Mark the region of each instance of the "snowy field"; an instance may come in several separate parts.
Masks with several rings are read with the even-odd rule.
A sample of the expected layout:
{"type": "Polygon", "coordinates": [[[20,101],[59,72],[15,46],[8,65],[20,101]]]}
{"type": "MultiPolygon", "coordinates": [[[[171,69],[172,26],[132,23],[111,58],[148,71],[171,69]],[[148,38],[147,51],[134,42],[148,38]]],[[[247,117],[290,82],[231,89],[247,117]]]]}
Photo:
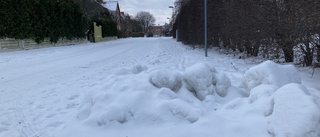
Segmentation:
{"type": "Polygon", "coordinates": [[[296,68],[290,65],[279,65],[269,61],[261,63],[261,59],[254,58],[240,59],[232,54],[226,55],[213,50],[209,50],[208,57],[204,57],[204,50],[194,49],[176,42],[171,38],[131,38],[93,44],[89,43],[77,45],[0,53],[0,137],[320,137],[320,71],[316,71],[314,76],[311,76],[312,69],[306,68],[296,68]]]}

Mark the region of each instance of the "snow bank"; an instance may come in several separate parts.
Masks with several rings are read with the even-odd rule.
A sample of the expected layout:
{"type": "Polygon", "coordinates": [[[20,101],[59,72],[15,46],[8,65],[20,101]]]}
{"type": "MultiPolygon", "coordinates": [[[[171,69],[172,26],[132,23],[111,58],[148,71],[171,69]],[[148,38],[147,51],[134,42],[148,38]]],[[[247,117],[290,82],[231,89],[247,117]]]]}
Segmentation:
{"type": "Polygon", "coordinates": [[[176,91],[180,89],[182,84],[182,77],[180,73],[180,72],[175,71],[171,71],[162,69],[160,70],[156,70],[152,72],[151,72],[149,80],[151,84],[153,84],[155,87],[160,88],[165,87],[170,89],[174,91],[176,91]]]}
{"type": "Polygon", "coordinates": [[[315,102],[314,98],[313,98],[305,87],[301,85],[292,83],[284,86],[277,90],[273,95],[273,110],[272,114],[268,117],[269,123],[269,131],[273,136],[280,137],[317,137],[320,133],[319,129],[320,119],[320,111],[319,107],[315,102]]]}
{"type": "Polygon", "coordinates": [[[266,61],[262,63],[249,69],[249,70],[245,72],[243,82],[244,87],[249,91],[255,87],[262,84],[274,85],[280,87],[287,84],[292,83],[296,83],[300,84],[301,83],[301,79],[298,71],[294,66],[290,65],[280,65],[275,63],[271,61],[266,61]]]}

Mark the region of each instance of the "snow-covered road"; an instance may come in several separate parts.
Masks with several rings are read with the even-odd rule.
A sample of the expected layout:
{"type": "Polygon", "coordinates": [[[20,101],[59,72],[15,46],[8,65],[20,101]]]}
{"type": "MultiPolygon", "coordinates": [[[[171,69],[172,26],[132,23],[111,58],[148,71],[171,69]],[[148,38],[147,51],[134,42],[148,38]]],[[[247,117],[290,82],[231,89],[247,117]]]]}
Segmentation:
{"type": "MultiPolygon", "coordinates": [[[[196,124],[184,123],[180,121],[172,123],[165,118],[167,114],[163,105],[159,103],[162,107],[153,109],[163,115],[157,120],[145,121],[131,113],[142,111],[141,117],[148,116],[156,117],[157,115],[148,111],[149,106],[144,106],[138,103],[129,109],[132,119],[125,119],[119,123],[129,123],[121,125],[106,123],[101,124],[101,118],[109,119],[110,114],[103,114],[109,116],[108,118],[101,116],[109,107],[98,106],[94,96],[103,96],[99,92],[108,91],[112,92],[130,90],[148,96],[147,91],[159,91],[148,82],[149,74],[158,69],[174,70],[180,73],[184,71],[189,67],[199,62],[204,62],[214,67],[217,71],[225,74],[230,80],[235,92],[242,83],[241,80],[244,72],[259,62],[250,62],[221,54],[218,54],[214,51],[209,52],[209,58],[205,58],[202,50],[195,50],[176,42],[171,38],[132,38],[130,39],[122,39],[94,44],[88,43],[77,45],[0,53],[0,137],[45,137],[90,136],[95,137],[110,136],[135,136],[139,137],[158,136],[207,136],[218,132],[222,136],[248,136],[252,135],[269,136],[267,125],[267,120],[259,116],[249,115],[241,119],[241,115],[246,113],[247,106],[239,101],[232,101],[240,104],[240,106],[230,103],[237,113],[231,112],[230,108],[216,113],[206,110],[211,103],[204,103],[191,97],[184,87],[175,96],[182,99],[177,101],[177,109],[170,112],[174,114],[173,119],[177,119],[181,115],[190,121],[199,120],[196,124]],[[84,106],[89,102],[84,102],[89,94],[94,94],[90,98],[93,103],[89,111],[85,111],[84,106]],[[92,124],[97,117],[99,126],[92,124]],[[182,111],[181,109],[189,105],[193,107],[182,111]],[[218,122],[222,125],[211,124],[209,122],[218,122]],[[177,128],[175,132],[169,133],[172,128],[177,128]],[[102,111],[95,111],[97,106],[102,111]],[[81,118],[84,112],[86,118],[81,118]],[[147,126],[150,131],[144,131],[147,126]],[[254,119],[248,121],[249,116],[254,119]],[[190,130],[196,128],[195,133],[190,130]],[[243,121],[249,123],[243,125],[243,121]],[[132,128],[140,126],[144,128],[132,128]],[[168,133],[161,134],[163,131],[168,133]]],[[[224,98],[217,98],[213,106],[216,108],[241,95],[242,93],[224,98]]],[[[115,92],[113,97],[122,100],[117,104],[128,101],[118,96],[115,92]]],[[[320,93],[316,90],[320,87],[307,87],[314,90],[314,95],[320,93]]],[[[155,106],[158,105],[151,100],[145,99],[155,106]]],[[[159,93],[172,94],[160,89],[159,93]]],[[[159,102],[164,101],[155,97],[159,102]]],[[[174,104],[169,104],[169,109],[174,104]]],[[[154,97],[153,93],[150,98],[154,97]]]]}
{"type": "Polygon", "coordinates": [[[137,39],[126,39],[96,44],[83,44],[75,46],[49,48],[26,51],[20,51],[4,53],[0,53],[0,81],[1,85],[0,92],[0,115],[2,121],[0,127],[0,134],[17,136],[21,134],[28,137],[34,134],[39,134],[48,127],[53,126],[59,126],[63,122],[58,122],[53,124],[49,121],[60,115],[64,115],[74,108],[78,105],[76,100],[80,94],[88,90],[95,85],[102,79],[120,67],[131,65],[148,58],[148,55],[152,56],[154,50],[157,46],[160,40],[150,39],[141,40],[137,39]]]}

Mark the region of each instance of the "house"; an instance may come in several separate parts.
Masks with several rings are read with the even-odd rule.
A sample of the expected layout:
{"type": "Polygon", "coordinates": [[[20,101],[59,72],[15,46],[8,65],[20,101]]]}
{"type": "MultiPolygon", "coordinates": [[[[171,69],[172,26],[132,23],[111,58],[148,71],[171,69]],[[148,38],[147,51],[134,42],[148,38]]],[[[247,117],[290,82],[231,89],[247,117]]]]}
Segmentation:
{"type": "Polygon", "coordinates": [[[121,12],[120,10],[118,1],[111,1],[103,0],[103,2],[101,3],[104,8],[108,9],[109,12],[111,12],[109,13],[113,15],[114,19],[117,23],[117,28],[120,32],[121,30],[121,12]]]}
{"type": "Polygon", "coordinates": [[[163,27],[161,26],[150,26],[149,29],[149,33],[151,33],[155,36],[162,36],[163,34],[163,27]]]}

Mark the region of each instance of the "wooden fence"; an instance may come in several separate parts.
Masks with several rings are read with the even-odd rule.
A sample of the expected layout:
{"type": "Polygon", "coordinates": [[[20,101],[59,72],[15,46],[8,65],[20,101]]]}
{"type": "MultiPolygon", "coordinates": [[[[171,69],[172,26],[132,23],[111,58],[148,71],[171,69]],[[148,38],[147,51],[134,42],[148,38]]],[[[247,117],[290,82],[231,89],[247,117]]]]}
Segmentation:
{"type": "Polygon", "coordinates": [[[41,48],[45,47],[60,46],[71,45],[83,43],[85,43],[88,41],[85,39],[79,39],[73,40],[61,39],[56,43],[52,43],[48,40],[50,39],[45,39],[42,43],[38,44],[34,41],[30,39],[24,39],[22,40],[10,38],[6,38],[4,39],[0,39],[0,51],[6,51],[17,50],[21,49],[24,50],[41,48]]]}
{"type": "MultiPolygon", "coordinates": [[[[52,43],[48,40],[50,39],[45,39],[42,43],[38,44],[34,41],[30,39],[24,39],[22,40],[10,38],[3,38],[5,39],[0,39],[0,52],[3,51],[23,50],[35,49],[47,47],[60,46],[65,46],[77,44],[89,42],[85,39],[86,38],[82,39],[69,40],[67,39],[61,39],[56,43],[52,43]]],[[[117,37],[105,37],[107,38],[102,38],[102,41],[106,41],[113,40],[117,39],[117,37]]]]}

